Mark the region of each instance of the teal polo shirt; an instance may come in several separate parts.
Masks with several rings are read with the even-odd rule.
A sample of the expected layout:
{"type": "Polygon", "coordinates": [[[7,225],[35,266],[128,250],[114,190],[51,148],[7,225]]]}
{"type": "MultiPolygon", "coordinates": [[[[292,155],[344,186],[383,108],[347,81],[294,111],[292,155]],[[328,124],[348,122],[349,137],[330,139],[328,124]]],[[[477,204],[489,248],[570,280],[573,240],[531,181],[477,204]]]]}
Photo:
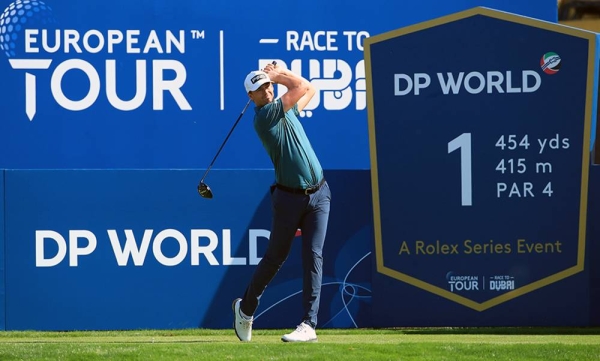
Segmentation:
{"type": "Polygon", "coordinates": [[[297,104],[285,113],[280,98],[260,108],[255,107],[254,127],[275,168],[275,175],[277,183],[287,187],[304,189],[319,184],[323,177],[323,171],[316,155],[297,116],[299,115],[297,104]]]}

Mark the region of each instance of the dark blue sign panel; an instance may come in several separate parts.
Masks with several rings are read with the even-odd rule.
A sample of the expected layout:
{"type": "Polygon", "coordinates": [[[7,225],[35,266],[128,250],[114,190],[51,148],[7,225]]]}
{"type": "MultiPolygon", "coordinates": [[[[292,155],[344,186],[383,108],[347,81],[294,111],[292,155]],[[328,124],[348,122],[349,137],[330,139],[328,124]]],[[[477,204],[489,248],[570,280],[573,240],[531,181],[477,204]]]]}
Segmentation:
{"type": "Polygon", "coordinates": [[[598,58],[595,34],[485,8],[477,8],[370,38],[365,45],[377,261],[379,272],[475,310],[482,311],[581,272],[584,266],[591,128],[595,112],[598,58]]]}
{"type": "MultiPolygon", "coordinates": [[[[0,260],[6,259],[6,271],[1,279],[6,282],[6,330],[51,330],[209,328],[231,328],[231,301],[242,295],[253,271],[265,251],[271,224],[271,204],[268,190],[273,176],[273,171],[213,171],[209,178],[215,199],[207,200],[197,196],[198,171],[68,171],[16,171],[6,171],[6,212],[5,247],[0,248],[0,260]]],[[[355,187],[369,189],[369,173],[361,171],[331,171],[326,174],[336,201],[332,201],[330,224],[324,250],[324,271],[323,290],[319,320],[320,327],[369,327],[371,320],[371,263],[372,215],[370,211],[354,212],[356,205],[368,210],[370,193],[355,194],[355,187]]],[[[257,328],[292,328],[302,319],[301,238],[299,233],[290,256],[267,290],[257,311],[255,324],[257,328]]]]}
{"type": "MultiPolygon", "coordinates": [[[[314,84],[318,92],[300,116],[324,167],[331,169],[369,169],[369,156],[366,117],[366,94],[363,43],[369,36],[480,5],[490,6],[550,21],[556,21],[556,0],[530,0],[526,2],[508,2],[504,0],[472,0],[457,2],[426,0],[411,2],[378,0],[367,6],[360,0],[304,1],[301,15],[295,2],[254,2],[243,0],[212,1],[130,0],[0,0],[0,76],[2,88],[0,126],[0,168],[23,169],[118,168],[195,168],[207,166],[248,99],[242,84],[247,73],[275,60],[281,65],[301,74],[314,84]],[[269,21],[280,17],[286,13],[285,21],[269,21]]],[[[220,168],[268,168],[272,166],[253,131],[251,106],[215,165],[220,168]]],[[[278,86],[276,90],[280,95],[285,89],[278,86]]]]}
{"type": "Polygon", "coordinates": [[[590,321],[590,325],[600,325],[600,307],[596,307],[600,304],[600,241],[600,223],[594,220],[600,219],[600,165],[595,165],[590,168],[590,183],[589,206],[588,212],[589,216],[588,229],[588,239],[590,240],[586,254],[588,255],[589,262],[586,266],[590,273],[589,284],[589,299],[591,304],[589,317],[590,321]]]}

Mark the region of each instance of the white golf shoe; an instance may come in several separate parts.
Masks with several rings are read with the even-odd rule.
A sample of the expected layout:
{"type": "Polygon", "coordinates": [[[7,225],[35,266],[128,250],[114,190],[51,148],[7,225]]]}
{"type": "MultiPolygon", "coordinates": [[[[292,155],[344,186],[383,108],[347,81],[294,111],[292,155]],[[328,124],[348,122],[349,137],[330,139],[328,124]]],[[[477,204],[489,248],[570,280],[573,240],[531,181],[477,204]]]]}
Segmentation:
{"type": "Polygon", "coordinates": [[[240,341],[251,341],[252,333],[252,329],[253,317],[248,319],[242,316],[240,308],[241,300],[242,299],[238,298],[233,301],[232,307],[234,315],[234,329],[236,334],[240,341]]]}
{"type": "Polygon", "coordinates": [[[301,324],[297,326],[296,330],[288,334],[284,335],[281,339],[285,342],[317,342],[317,336],[314,328],[306,323],[302,322],[301,324]]]}

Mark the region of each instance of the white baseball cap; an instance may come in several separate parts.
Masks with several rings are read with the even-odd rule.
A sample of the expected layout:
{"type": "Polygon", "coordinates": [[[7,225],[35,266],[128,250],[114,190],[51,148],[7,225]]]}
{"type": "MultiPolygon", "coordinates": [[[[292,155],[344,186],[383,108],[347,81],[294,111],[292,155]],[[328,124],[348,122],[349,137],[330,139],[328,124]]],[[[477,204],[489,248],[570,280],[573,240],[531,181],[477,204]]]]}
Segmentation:
{"type": "Polygon", "coordinates": [[[249,73],[246,77],[244,83],[245,88],[246,92],[255,91],[263,84],[271,81],[269,77],[265,72],[258,70],[249,73]]]}

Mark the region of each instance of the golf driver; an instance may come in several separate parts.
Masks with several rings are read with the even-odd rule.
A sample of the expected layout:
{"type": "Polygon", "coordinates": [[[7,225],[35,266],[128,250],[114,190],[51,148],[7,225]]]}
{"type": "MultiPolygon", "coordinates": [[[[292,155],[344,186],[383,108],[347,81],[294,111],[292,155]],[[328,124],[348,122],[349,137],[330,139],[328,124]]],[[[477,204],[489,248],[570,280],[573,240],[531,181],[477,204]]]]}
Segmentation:
{"type": "MultiPolygon", "coordinates": [[[[209,199],[213,198],[213,194],[210,187],[205,183],[204,184],[204,180],[224,146],[227,141],[240,120],[245,112],[251,101],[250,98],[245,106],[232,127],[222,144],[218,150],[209,166],[203,176],[197,188],[199,193],[203,198],[207,198],[209,199]]],[[[275,65],[277,61],[273,61],[272,64],[275,65]]]]}
{"type": "Polygon", "coordinates": [[[248,101],[239,116],[220,147],[209,166],[203,176],[198,186],[198,191],[201,196],[205,198],[213,198],[213,194],[210,188],[204,181],[208,173],[225,144],[243,115],[249,105],[251,100],[248,101]]]}

